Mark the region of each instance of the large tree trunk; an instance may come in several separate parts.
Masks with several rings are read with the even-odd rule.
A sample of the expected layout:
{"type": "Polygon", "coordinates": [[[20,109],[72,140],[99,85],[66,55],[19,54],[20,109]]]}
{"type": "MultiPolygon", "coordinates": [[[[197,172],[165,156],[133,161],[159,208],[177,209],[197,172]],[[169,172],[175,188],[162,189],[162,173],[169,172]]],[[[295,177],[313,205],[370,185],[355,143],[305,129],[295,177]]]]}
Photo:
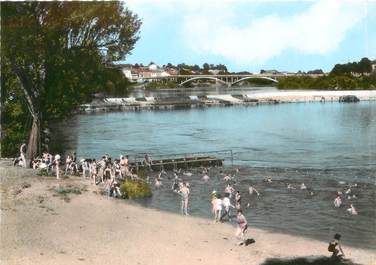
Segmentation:
{"type": "Polygon", "coordinates": [[[37,114],[36,116],[33,115],[33,119],[31,131],[29,137],[29,141],[27,147],[27,157],[28,159],[32,159],[38,155],[39,154],[40,154],[41,145],[40,128],[40,119],[37,114]]]}
{"type": "Polygon", "coordinates": [[[27,71],[21,67],[15,64],[12,64],[12,69],[16,74],[19,80],[27,102],[27,106],[31,115],[33,119],[31,131],[29,136],[29,140],[27,148],[26,157],[28,160],[32,159],[40,153],[41,141],[41,118],[39,110],[39,104],[38,91],[33,90],[33,86],[35,86],[27,74],[27,71]]]}

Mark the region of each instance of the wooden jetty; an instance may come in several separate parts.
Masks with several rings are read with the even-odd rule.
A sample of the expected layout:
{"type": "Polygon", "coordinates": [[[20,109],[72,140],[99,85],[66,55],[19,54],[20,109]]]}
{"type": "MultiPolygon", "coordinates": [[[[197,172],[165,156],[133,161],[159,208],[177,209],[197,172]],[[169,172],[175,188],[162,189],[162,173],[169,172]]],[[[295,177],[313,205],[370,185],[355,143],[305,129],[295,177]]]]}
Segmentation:
{"type": "Polygon", "coordinates": [[[155,171],[161,171],[162,169],[167,171],[177,169],[186,169],[194,167],[205,167],[222,166],[225,159],[221,159],[211,156],[198,156],[196,157],[183,157],[171,159],[152,160],[151,165],[146,165],[143,161],[138,161],[130,163],[130,167],[137,168],[144,168],[149,167],[155,171]]]}

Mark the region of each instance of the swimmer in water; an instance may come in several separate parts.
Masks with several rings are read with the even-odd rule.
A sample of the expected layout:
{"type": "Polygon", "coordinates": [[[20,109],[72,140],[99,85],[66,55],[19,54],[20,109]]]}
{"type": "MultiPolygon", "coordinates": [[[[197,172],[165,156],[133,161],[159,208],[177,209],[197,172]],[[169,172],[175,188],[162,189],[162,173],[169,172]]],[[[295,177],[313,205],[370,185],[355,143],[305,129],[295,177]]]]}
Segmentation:
{"type": "Polygon", "coordinates": [[[342,200],[340,196],[338,194],[334,201],[334,205],[337,209],[338,208],[342,205],[342,200]]]}
{"type": "Polygon", "coordinates": [[[307,188],[303,182],[300,187],[301,190],[306,190],[307,188]]]}
{"type": "Polygon", "coordinates": [[[271,178],[267,178],[263,180],[265,181],[263,182],[272,183],[272,179],[271,178]]]}
{"type": "Polygon", "coordinates": [[[228,184],[225,189],[224,191],[226,195],[227,193],[228,195],[228,196],[231,200],[233,192],[235,191],[233,187],[229,184],[228,184]]]}
{"type": "Polygon", "coordinates": [[[287,184],[287,189],[292,189],[290,190],[295,189],[297,189],[291,184],[287,184]]]}
{"type": "Polygon", "coordinates": [[[227,174],[226,174],[223,179],[225,182],[232,180],[231,179],[231,177],[227,174]]]}
{"type": "Polygon", "coordinates": [[[178,179],[175,178],[171,189],[175,192],[178,192],[179,190],[179,184],[178,179]]]}
{"type": "Polygon", "coordinates": [[[155,184],[154,184],[156,188],[158,188],[162,186],[162,181],[161,183],[160,179],[156,178],[155,180],[155,184]]]}
{"type": "Polygon", "coordinates": [[[181,208],[182,214],[188,215],[188,204],[190,191],[188,187],[189,186],[188,183],[183,183],[183,184],[179,191],[178,192],[182,197],[181,208]]]}
{"type": "Polygon", "coordinates": [[[355,208],[351,203],[350,206],[347,210],[348,213],[352,215],[357,215],[358,214],[355,208]]]}
{"type": "Polygon", "coordinates": [[[202,178],[203,181],[208,182],[210,178],[206,173],[202,178]]]}
{"type": "Polygon", "coordinates": [[[252,196],[254,192],[257,194],[258,197],[260,194],[254,187],[250,185],[248,191],[249,189],[249,195],[251,195],[252,196]]]}

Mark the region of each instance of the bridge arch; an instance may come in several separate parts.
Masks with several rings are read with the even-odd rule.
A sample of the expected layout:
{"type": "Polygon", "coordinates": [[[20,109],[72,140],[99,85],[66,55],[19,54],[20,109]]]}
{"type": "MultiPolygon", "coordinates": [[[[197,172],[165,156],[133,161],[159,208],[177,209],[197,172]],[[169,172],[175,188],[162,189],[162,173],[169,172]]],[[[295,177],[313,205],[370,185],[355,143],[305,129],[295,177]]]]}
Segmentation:
{"type": "Polygon", "coordinates": [[[200,79],[205,79],[214,80],[218,82],[223,84],[227,85],[229,84],[224,81],[215,77],[200,76],[198,77],[194,77],[184,81],[178,85],[180,85],[180,86],[192,81],[200,79]]]}
{"type": "Polygon", "coordinates": [[[261,79],[268,80],[273,82],[278,83],[278,80],[276,79],[274,79],[270,77],[263,77],[251,76],[247,76],[249,77],[245,77],[238,80],[228,85],[231,86],[237,83],[241,82],[245,80],[252,79],[261,79]]]}

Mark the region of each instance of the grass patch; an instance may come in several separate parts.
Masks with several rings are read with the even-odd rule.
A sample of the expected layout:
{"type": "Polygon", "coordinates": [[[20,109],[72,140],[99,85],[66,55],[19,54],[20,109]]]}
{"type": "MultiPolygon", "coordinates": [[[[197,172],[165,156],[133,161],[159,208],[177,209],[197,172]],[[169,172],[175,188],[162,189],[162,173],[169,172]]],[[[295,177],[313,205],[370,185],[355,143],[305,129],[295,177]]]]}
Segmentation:
{"type": "Polygon", "coordinates": [[[121,193],[123,194],[123,198],[131,199],[151,197],[152,193],[149,184],[141,180],[126,180],[121,184],[120,189],[121,193]]]}

